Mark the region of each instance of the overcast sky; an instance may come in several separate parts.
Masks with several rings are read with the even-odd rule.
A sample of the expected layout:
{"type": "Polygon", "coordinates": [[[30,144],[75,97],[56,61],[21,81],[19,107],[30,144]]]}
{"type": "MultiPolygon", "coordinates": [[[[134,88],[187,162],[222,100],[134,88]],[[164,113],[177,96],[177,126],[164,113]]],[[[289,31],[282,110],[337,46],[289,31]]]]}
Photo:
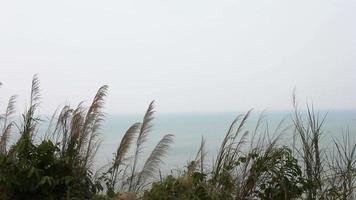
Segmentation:
{"type": "Polygon", "coordinates": [[[75,106],[81,100],[91,100],[99,86],[108,84],[110,89],[105,110],[110,113],[143,112],[151,100],[156,99],[158,112],[203,112],[244,110],[249,108],[282,110],[291,108],[291,93],[296,86],[299,99],[303,104],[307,99],[321,109],[356,109],[356,0],[274,0],[270,1],[256,0],[109,0],[18,1],[0,0],[0,80],[3,84],[0,90],[0,105],[3,110],[10,94],[19,94],[18,107],[23,108],[28,100],[31,78],[36,73],[40,76],[43,100],[42,111],[51,112],[59,105],[68,102],[75,106]]]}

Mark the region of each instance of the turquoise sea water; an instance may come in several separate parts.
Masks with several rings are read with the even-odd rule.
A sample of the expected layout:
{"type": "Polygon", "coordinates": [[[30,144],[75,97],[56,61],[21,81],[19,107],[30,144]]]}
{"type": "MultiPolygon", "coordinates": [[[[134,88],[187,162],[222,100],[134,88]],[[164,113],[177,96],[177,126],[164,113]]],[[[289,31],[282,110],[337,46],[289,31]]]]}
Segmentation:
{"type": "MultiPolygon", "coordinates": [[[[186,165],[188,161],[194,158],[199,147],[202,135],[206,138],[206,145],[208,154],[208,158],[216,154],[221,142],[227,131],[231,122],[239,115],[245,112],[237,112],[235,113],[163,113],[165,114],[156,113],[153,123],[153,129],[149,136],[149,141],[146,143],[143,158],[147,156],[162,136],[169,133],[175,135],[175,141],[170,150],[168,157],[164,159],[165,163],[162,168],[166,170],[179,167],[180,168],[186,165]]],[[[110,162],[123,135],[130,125],[136,122],[142,121],[143,114],[109,114],[106,118],[102,131],[101,137],[103,141],[97,155],[95,166],[101,166],[110,162]]],[[[352,140],[356,141],[356,111],[328,111],[324,127],[322,139],[322,143],[325,148],[329,147],[333,138],[339,139],[343,131],[348,129],[352,140]]],[[[272,133],[281,121],[284,120],[282,127],[287,127],[292,124],[290,112],[282,112],[270,111],[264,113],[263,124],[260,129],[261,134],[267,129],[272,133]]],[[[247,130],[254,130],[257,121],[260,115],[258,111],[251,115],[245,128],[247,130]]],[[[292,140],[293,130],[288,130],[282,135],[280,144],[292,144],[292,140]]],[[[320,112],[321,117],[327,112],[320,112]]]]}

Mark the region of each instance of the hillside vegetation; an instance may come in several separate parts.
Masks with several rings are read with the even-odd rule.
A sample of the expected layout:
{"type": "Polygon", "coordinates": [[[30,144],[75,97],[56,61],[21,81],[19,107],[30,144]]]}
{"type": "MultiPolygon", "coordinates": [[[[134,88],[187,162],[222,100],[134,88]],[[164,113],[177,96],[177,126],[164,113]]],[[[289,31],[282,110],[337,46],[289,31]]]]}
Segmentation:
{"type": "Polygon", "coordinates": [[[89,106],[82,103],[75,107],[66,105],[56,111],[51,118],[46,129],[40,128],[44,123],[38,110],[41,100],[38,77],[34,76],[32,83],[30,101],[27,108],[18,120],[15,110],[16,95],[10,98],[0,119],[0,200],[21,199],[47,199],[51,200],[88,199],[122,199],[173,200],[187,199],[196,200],[227,200],[231,199],[242,200],[253,199],[276,200],[298,199],[315,200],[355,200],[356,162],[356,144],[351,142],[353,133],[343,132],[343,138],[330,138],[334,145],[323,148],[320,142],[323,137],[323,125],[326,116],[321,116],[310,106],[302,113],[294,97],[293,100],[294,112],[292,113],[293,125],[287,128],[277,127],[272,131],[262,125],[262,116],[253,129],[248,129],[245,125],[252,111],[238,116],[228,128],[224,138],[212,163],[207,163],[207,156],[205,138],[201,139],[195,159],[188,162],[186,167],[168,175],[162,175],[159,168],[174,139],[174,135],[168,134],[161,138],[148,156],[143,156],[144,146],[150,136],[154,118],[154,102],[151,102],[141,122],[133,123],[123,135],[111,162],[102,165],[99,170],[93,171],[93,163],[95,163],[95,155],[101,144],[100,129],[105,117],[103,109],[108,86],[101,86],[89,106]],[[293,135],[293,145],[287,145],[281,142],[280,136],[287,133],[293,135]]]}

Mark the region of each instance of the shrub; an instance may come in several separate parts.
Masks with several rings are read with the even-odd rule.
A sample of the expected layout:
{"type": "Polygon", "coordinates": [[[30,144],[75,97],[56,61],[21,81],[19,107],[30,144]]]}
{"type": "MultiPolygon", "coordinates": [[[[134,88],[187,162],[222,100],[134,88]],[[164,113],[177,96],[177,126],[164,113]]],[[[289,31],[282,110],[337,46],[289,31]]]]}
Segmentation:
{"type": "Polygon", "coordinates": [[[38,124],[41,120],[38,116],[37,109],[40,103],[39,84],[37,77],[34,77],[32,84],[29,109],[22,115],[21,126],[19,126],[20,138],[8,149],[8,140],[13,122],[9,122],[10,114],[13,114],[13,106],[14,100],[10,99],[10,102],[6,112],[1,119],[4,121],[2,136],[0,142],[1,151],[0,156],[0,187],[2,191],[1,198],[6,199],[88,199],[100,189],[100,185],[93,179],[90,164],[97,148],[99,144],[96,139],[98,129],[102,120],[102,113],[101,111],[104,95],[105,97],[107,86],[100,88],[87,112],[85,112],[81,105],[75,110],[71,109],[67,106],[64,107],[56,123],[55,130],[49,130],[44,139],[40,140],[39,144],[35,143],[34,137],[37,133],[38,129],[38,124]]]}

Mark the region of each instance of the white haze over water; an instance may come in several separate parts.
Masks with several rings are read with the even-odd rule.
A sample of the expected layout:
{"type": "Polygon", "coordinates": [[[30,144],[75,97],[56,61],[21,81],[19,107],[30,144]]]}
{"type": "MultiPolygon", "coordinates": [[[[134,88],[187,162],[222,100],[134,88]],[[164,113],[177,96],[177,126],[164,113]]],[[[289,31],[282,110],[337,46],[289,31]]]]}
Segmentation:
{"type": "Polygon", "coordinates": [[[107,83],[110,87],[106,108],[107,113],[143,113],[151,99],[157,100],[157,111],[162,112],[218,112],[244,110],[251,108],[284,110],[291,108],[290,98],[293,88],[297,88],[298,95],[302,103],[308,100],[314,102],[317,108],[334,110],[341,109],[356,109],[356,1],[352,0],[247,1],[237,0],[182,0],[178,1],[144,0],[113,0],[95,1],[91,0],[63,1],[34,0],[30,1],[10,0],[0,0],[0,80],[3,84],[0,90],[0,105],[5,105],[8,97],[13,94],[19,95],[17,107],[21,112],[28,99],[31,77],[36,73],[40,75],[43,100],[41,111],[50,115],[58,105],[70,102],[73,106],[83,100],[90,101],[99,86],[107,83]]]}
{"type": "MultiPolygon", "coordinates": [[[[16,107],[20,113],[28,103],[32,75],[37,73],[41,81],[42,104],[40,108],[43,115],[51,115],[58,106],[69,103],[73,106],[84,100],[88,105],[99,87],[107,83],[110,87],[104,111],[109,114],[102,130],[103,145],[98,154],[98,164],[109,162],[128,125],[141,119],[150,101],[155,99],[157,114],[154,130],[147,145],[146,155],[164,134],[171,133],[175,135],[175,142],[167,161],[171,166],[183,164],[194,157],[200,142],[201,135],[206,136],[209,153],[214,154],[234,117],[242,112],[234,112],[254,108],[259,111],[267,108],[273,112],[267,118],[273,128],[288,113],[275,110],[290,110],[292,90],[296,88],[300,106],[304,106],[306,102],[314,103],[315,108],[331,112],[326,123],[325,145],[334,137],[340,136],[341,129],[350,127],[352,139],[355,139],[356,97],[356,0],[301,0],[295,1],[281,0],[265,1],[231,0],[181,0],[177,1],[147,0],[110,0],[96,1],[92,0],[60,1],[38,0],[25,1],[15,0],[0,0],[0,80],[3,84],[0,89],[0,108],[5,109],[8,97],[14,94],[19,95],[16,107]]],[[[285,139],[290,139],[290,133],[285,139]]]]}
{"type": "MultiPolygon", "coordinates": [[[[213,157],[216,153],[231,123],[239,114],[243,114],[244,112],[231,113],[179,113],[161,114],[157,113],[153,123],[153,130],[149,135],[149,139],[145,147],[141,162],[143,162],[153,148],[164,135],[169,133],[175,135],[174,143],[171,147],[168,156],[164,159],[165,163],[162,167],[163,171],[167,173],[171,169],[177,169],[186,166],[187,162],[194,159],[198,150],[202,135],[206,139],[207,161],[209,166],[213,157]]],[[[143,114],[141,115],[109,115],[102,130],[102,136],[103,142],[98,152],[95,165],[97,168],[110,162],[124,133],[131,124],[142,120],[143,114]]],[[[330,111],[327,115],[321,138],[321,148],[324,150],[329,150],[334,139],[342,140],[341,136],[349,131],[352,142],[356,142],[356,111],[330,111]]],[[[290,112],[278,112],[272,111],[264,113],[264,120],[258,132],[257,137],[261,136],[265,132],[268,123],[271,138],[273,132],[281,121],[284,120],[280,129],[281,130],[292,124],[290,112]]],[[[293,128],[281,134],[279,144],[292,146],[293,128]]],[[[260,114],[254,111],[248,120],[244,130],[253,131],[260,114]]],[[[327,112],[320,112],[321,119],[327,112]]],[[[279,133],[282,131],[275,131],[279,133]]]]}

